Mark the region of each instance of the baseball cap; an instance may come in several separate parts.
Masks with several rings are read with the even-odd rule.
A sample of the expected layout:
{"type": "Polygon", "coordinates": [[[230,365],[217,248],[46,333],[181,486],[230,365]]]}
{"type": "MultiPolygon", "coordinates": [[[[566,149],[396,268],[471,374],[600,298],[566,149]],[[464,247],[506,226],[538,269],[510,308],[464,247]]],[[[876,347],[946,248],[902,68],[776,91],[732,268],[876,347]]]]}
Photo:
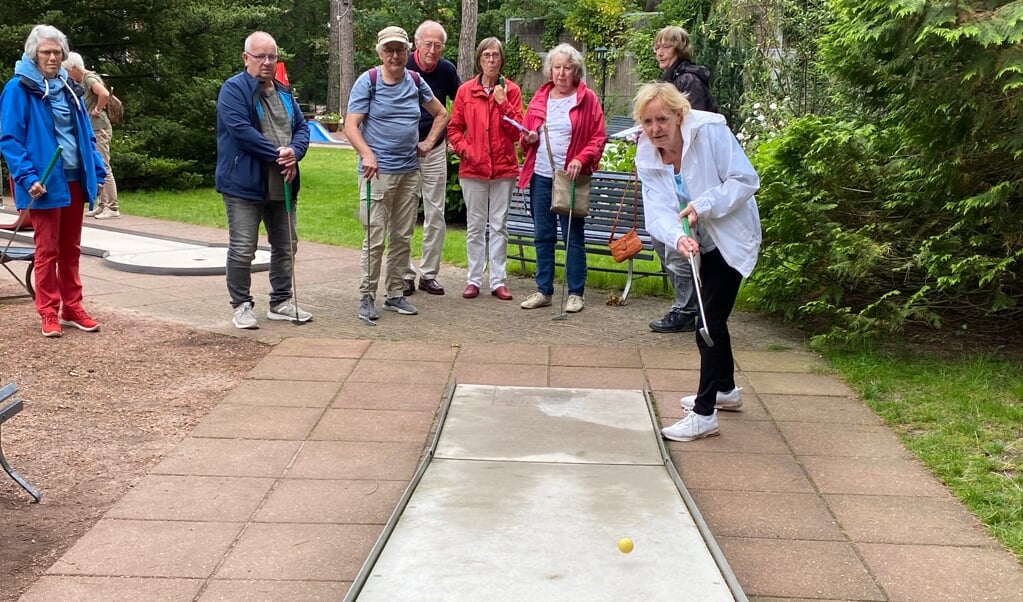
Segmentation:
{"type": "Polygon", "coordinates": [[[390,26],[385,28],[378,33],[377,44],[380,45],[386,44],[392,42],[402,42],[407,45],[409,44],[409,38],[407,32],[402,28],[395,26],[390,26]]]}

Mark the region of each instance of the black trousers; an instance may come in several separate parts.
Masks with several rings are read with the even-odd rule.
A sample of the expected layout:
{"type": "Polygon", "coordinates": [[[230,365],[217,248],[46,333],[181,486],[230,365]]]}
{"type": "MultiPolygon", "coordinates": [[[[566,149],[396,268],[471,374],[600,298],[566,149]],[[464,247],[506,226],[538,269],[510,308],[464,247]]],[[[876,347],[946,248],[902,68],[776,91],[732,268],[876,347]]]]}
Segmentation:
{"type": "Polygon", "coordinates": [[[707,328],[715,346],[708,346],[697,331],[696,340],[701,359],[700,379],[694,409],[697,414],[710,415],[714,413],[717,391],[727,392],[735,389],[734,362],[727,320],[734,306],[742,279],[742,275],[726,263],[719,251],[715,250],[701,256],[700,276],[707,328]]]}

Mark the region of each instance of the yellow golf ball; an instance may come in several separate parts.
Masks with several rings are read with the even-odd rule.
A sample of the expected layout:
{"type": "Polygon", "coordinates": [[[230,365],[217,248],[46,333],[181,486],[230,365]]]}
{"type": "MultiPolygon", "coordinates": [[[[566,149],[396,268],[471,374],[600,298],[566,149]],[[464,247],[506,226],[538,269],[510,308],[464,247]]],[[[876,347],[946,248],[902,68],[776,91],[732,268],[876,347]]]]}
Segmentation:
{"type": "Polygon", "coordinates": [[[634,548],[633,541],[629,538],[622,538],[618,543],[618,548],[622,553],[627,554],[632,552],[634,548]]]}

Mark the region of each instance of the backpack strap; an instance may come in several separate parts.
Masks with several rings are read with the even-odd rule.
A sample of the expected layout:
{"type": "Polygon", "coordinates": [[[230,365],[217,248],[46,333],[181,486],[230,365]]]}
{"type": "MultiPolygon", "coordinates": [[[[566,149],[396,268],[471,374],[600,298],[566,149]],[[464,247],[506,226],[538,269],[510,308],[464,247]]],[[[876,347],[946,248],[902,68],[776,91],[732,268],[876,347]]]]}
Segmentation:
{"type": "MultiPolygon", "coordinates": [[[[375,99],[376,90],[378,75],[377,67],[372,67],[367,71],[370,82],[369,100],[371,104],[375,99]]],[[[411,76],[417,88],[420,86],[421,81],[421,77],[419,73],[415,71],[406,68],[406,70],[411,76]]]]}

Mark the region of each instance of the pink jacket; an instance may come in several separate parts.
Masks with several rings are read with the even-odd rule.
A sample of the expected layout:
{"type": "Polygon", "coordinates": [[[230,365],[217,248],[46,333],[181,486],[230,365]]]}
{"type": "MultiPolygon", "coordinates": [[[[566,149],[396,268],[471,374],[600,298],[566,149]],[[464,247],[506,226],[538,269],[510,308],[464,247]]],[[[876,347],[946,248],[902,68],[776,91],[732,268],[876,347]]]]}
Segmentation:
{"type": "MultiPolygon", "coordinates": [[[[602,107],[595,94],[587,88],[584,82],[580,81],[577,90],[577,103],[569,112],[572,134],[568,149],[565,168],[572,160],[577,159],[583,164],[581,173],[589,174],[597,170],[607,138],[602,107]]],[[[523,124],[526,129],[536,131],[546,120],[546,110],[548,98],[554,83],[548,81],[536,92],[528,106],[523,124]]],[[[544,143],[542,132],[536,144],[528,145],[519,140],[526,157],[518,181],[518,188],[528,188],[533,174],[538,147],[544,143]]]]}
{"type": "Polygon", "coordinates": [[[516,127],[503,119],[504,115],[517,122],[522,122],[522,100],[520,88],[511,80],[504,78],[507,96],[504,102],[498,105],[481,85],[481,77],[477,76],[461,85],[456,94],[449,123],[447,127],[447,138],[454,151],[460,158],[459,176],[463,178],[488,180],[515,177],[518,173],[518,162],[515,145],[520,133],[516,127]]]}

